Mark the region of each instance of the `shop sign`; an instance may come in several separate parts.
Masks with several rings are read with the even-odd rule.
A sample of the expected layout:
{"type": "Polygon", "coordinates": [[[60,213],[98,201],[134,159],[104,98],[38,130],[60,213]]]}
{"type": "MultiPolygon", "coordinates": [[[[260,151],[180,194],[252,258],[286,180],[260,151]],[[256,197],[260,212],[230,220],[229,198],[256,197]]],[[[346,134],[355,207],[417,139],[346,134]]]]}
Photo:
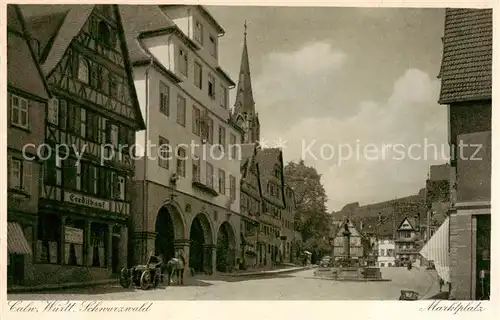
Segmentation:
{"type": "Polygon", "coordinates": [[[83,195],[69,192],[65,192],[64,195],[64,201],[79,205],[105,210],[109,211],[110,209],[110,202],[108,201],[103,200],[83,195]]]}
{"type": "Polygon", "coordinates": [[[65,227],[65,242],[69,243],[82,244],[84,243],[83,229],[79,229],[71,227],[65,227]]]}

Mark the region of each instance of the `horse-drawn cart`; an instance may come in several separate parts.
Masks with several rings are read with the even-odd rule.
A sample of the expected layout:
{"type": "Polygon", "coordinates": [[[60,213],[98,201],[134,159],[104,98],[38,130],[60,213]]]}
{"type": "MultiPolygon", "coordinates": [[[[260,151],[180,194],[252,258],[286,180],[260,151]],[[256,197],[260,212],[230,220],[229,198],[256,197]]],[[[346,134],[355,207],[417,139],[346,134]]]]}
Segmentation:
{"type": "Polygon", "coordinates": [[[132,283],[137,287],[139,287],[144,290],[146,290],[152,287],[155,288],[159,285],[163,278],[162,269],[161,267],[163,262],[159,257],[151,255],[145,265],[138,265],[131,268],[123,268],[120,273],[120,282],[121,286],[125,288],[129,288],[132,283]]]}

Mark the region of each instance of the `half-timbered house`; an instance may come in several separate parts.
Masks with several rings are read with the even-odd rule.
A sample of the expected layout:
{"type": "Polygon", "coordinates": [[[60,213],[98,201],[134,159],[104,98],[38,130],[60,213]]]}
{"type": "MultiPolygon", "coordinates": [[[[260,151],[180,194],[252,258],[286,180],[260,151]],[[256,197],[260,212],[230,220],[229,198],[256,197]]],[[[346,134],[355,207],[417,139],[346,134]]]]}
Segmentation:
{"type": "Polygon", "coordinates": [[[258,245],[259,221],[262,206],[261,203],[261,193],[259,179],[259,168],[256,161],[257,149],[257,144],[244,144],[241,151],[242,155],[241,169],[240,212],[242,216],[242,224],[240,228],[241,232],[242,260],[247,267],[256,267],[259,262],[259,258],[257,250],[258,245]]]}
{"type": "Polygon", "coordinates": [[[267,265],[271,265],[281,261],[283,252],[282,247],[282,220],[283,212],[286,208],[284,190],[285,190],[284,177],[284,170],[282,152],[280,148],[267,148],[265,149],[259,149],[256,156],[256,160],[259,166],[259,171],[260,175],[259,180],[262,192],[262,205],[260,219],[259,248],[260,254],[264,260],[262,264],[267,265]]]}
{"type": "Polygon", "coordinates": [[[33,43],[36,43],[38,57],[54,99],[49,103],[45,117],[45,143],[49,146],[46,150],[36,233],[37,244],[35,250],[37,280],[47,282],[82,281],[109,277],[127,263],[127,244],[131,194],[127,184],[134,171],[131,149],[135,142],[135,132],[145,128],[135,91],[119,9],[117,5],[22,5],[22,11],[27,20],[33,43]]]}

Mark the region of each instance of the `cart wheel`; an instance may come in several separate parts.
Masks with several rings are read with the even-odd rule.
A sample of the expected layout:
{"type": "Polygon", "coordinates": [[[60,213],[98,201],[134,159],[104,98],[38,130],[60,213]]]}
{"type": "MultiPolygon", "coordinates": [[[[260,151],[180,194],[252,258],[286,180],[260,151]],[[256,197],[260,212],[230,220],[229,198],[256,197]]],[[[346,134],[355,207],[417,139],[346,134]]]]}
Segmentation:
{"type": "Polygon", "coordinates": [[[146,290],[148,289],[151,283],[151,275],[150,271],[146,270],[142,273],[140,280],[140,285],[141,289],[146,290]]]}
{"type": "Polygon", "coordinates": [[[127,268],[122,268],[120,272],[120,285],[124,288],[128,289],[130,287],[131,281],[129,271],[127,268]]]}

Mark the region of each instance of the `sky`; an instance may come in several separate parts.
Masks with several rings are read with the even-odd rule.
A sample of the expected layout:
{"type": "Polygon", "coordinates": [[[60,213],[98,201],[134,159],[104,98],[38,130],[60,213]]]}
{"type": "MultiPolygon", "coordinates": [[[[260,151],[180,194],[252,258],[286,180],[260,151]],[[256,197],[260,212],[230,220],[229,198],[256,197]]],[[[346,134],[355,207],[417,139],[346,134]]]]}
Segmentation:
{"type": "MultiPolygon", "coordinates": [[[[283,147],[284,162],[303,160],[319,172],[327,194],[329,211],[339,210],[348,203],[357,202],[363,205],[415,194],[424,186],[430,164],[441,164],[447,162],[447,108],[437,104],[439,96],[439,72],[442,50],[441,38],[444,31],[444,9],[386,8],[334,8],[248,7],[208,6],[209,10],[226,31],[225,37],[220,38],[219,63],[234,79],[238,79],[245,19],[248,26],[247,39],[254,97],[261,125],[261,139],[270,147],[277,145],[283,147]]],[[[235,90],[231,91],[231,102],[234,103],[235,90]]]]}

